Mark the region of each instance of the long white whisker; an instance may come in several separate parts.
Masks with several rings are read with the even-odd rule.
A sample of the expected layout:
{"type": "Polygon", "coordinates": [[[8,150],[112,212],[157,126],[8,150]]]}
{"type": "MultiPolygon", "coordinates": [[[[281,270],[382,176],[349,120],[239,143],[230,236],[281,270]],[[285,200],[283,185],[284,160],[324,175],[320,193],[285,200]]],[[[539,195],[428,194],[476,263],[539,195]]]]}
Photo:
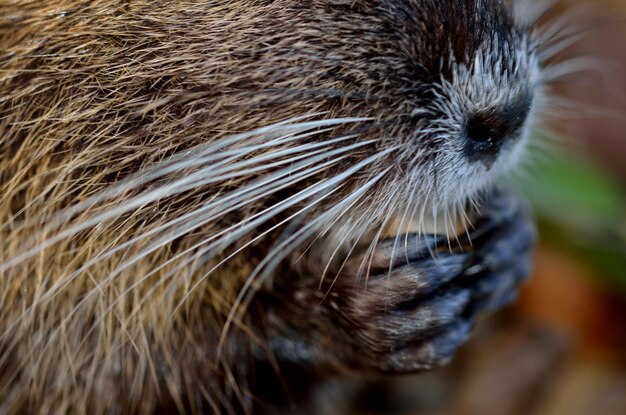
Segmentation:
{"type": "MultiPolygon", "coordinates": [[[[369,164],[388,154],[390,152],[395,150],[397,148],[393,147],[369,157],[336,176],[325,180],[311,187],[305,195],[304,198],[311,196],[324,190],[331,189],[328,191],[333,191],[334,186],[340,185],[344,180],[360,170],[369,164]]],[[[300,201],[298,199],[287,206],[288,207],[300,201]]],[[[279,206],[284,210],[286,206],[279,206]]]]}
{"type": "MultiPolygon", "coordinates": [[[[354,233],[354,228],[364,219],[369,216],[369,212],[366,210],[364,214],[359,217],[355,222],[351,230],[345,232],[344,237],[338,242],[337,246],[329,258],[325,267],[321,275],[318,290],[322,288],[325,277],[334,258],[348,238],[352,237],[354,233]]],[[[358,243],[360,239],[367,230],[364,226],[361,232],[351,247],[334,277],[327,291],[319,302],[322,303],[330,293],[349,258],[358,243]]]]}
{"type": "MultiPolygon", "coordinates": [[[[229,198],[236,198],[239,194],[247,196],[243,202],[239,201],[239,204],[231,205],[229,211],[231,211],[242,206],[241,203],[250,203],[257,198],[263,197],[270,193],[289,186],[310,176],[316,172],[322,170],[339,161],[343,157],[324,163],[313,170],[306,170],[301,173],[294,174],[295,171],[325,159],[345,153],[360,147],[368,145],[376,140],[367,140],[312,157],[308,160],[303,161],[300,167],[296,166],[289,169],[281,170],[276,178],[282,179],[276,183],[269,181],[270,187],[264,186],[268,184],[268,179],[266,178],[249,187],[241,189],[234,195],[229,195],[229,198]],[[249,190],[259,188],[263,191],[259,196],[259,192],[251,194],[249,190]]],[[[45,295],[35,301],[29,308],[30,309],[43,301],[50,299],[74,278],[87,268],[93,265],[99,261],[128,246],[135,240],[127,242],[122,248],[118,247],[104,255],[100,255],[95,258],[69,277],[61,280],[50,289],[46,291],[45,295]]],[[[180,232],[161,241],[154,245],[152,249],[145,250],[134,258],[133,263],[159,247],[181,235],[180,232]]],[[[131,264],[127,261],[111,274],[102,284],[106,284],[110,282],[114,276],[118,274],[131,264]]],[[[219,204],[215,201],[202,208],[200,213],[206,213],[211,207],[219,205],[220,208],[226,208],[225,204],[225,200],[220,200],[219,204]]],[[[199,215],[198,211],[194,211],[182,218],[176,218],[173,222],[199,215]]],[[[200,226],[207,221],[215,218],[215,216],[205,217],[202,222],[194,224],[195,227],[200,226]]],[[[259,224],[258,220],[251,223],[245,230],[248,230],[259,224]]],[[[215,237],[227,233],[230,229],[213,236],[215,237]]],[[[256,217],[256,215],[247,219],[250,221],[256,217]]],[[[187,232],[194,228],[188,228],[184,229],[187,232]]],[[[228,213],[220,209],[221,214],[228,213]]],[[[22,315],[27,315],[28,311],[26,310],[22,315]]],[[[163,263],[160,268],[166,265],[163,263]]],[[[90,297],[85,296],[84,300],[90,297]]],[[[263,220],[268,219],[265,216],[263,220]]],[[[15,323],[22,319],[18,319],[15,323]]]]}
{"type": "MultiPolygon", "coordinates": [[[[260,180],[252,187],[245,187],[234,193],[209,204],[169,223],[179,222],[184,219],[199,217],[197,221],[188,223],[177,232],[154,244],[155,248],[151,249],[150,252],[211,221],[228,213],[244,206],[286,187],[294,184],[330,166],[343,158],[343,156],[317,166],[312,170],[304,170],[298,174],[298,170],[307,167],[325,159],[347,153],[357,148],[371,144],[375,140],[368,140],[330,151],[327,151],[321,155],[307,159],[305,164],[280,171],[274,181],[264,178],[260,180]],[[219,209],[212,217],[207,215],[211,209],[219,209]],[[250,192],[256,188],[257,192],[250,192]]],[[[240,226],[246,222],[239,222],[240,226]]],[[[253,216],[245,220],[253,219],[253,216]]]]}
{"type": "Polygon", "coordinates": [[[552,65],[542,70],[542,82],[546,83],[562,79],[565,77],[573,75],[579,72],[583,72],[588,71],[600,74],[607,83],[616,76],[607,72],[608,62],[597,57],[591,56],[578,56],[578,57],[565,60],[552,65]]]}
{"type": "MultiPolygon", "coordinates": [[[[0,272],[5,271],[57,243],[105,221],[118,217],[125,213],[160,199],[178,194],[197,186],[199,184],[190,184],[207,173],[205,169],[178,180],[130,199],[126,200],[115,208],[96,215],[76,225],[61,232],[35,247],[27,250],[21,254],[0,265],[0,272]]],[[[116,185],[112,191],[105,191],[98,195],[95,200],[82,202],[71,208],[55,219],[51,219],[52,222],[65,220],[69,217],[94,205],[99,201],[105,200],[110,197],[110,193],[119,194],[127,191],[128,187],[121,187],[116,185]]],[[[335,119],[330,125],[357,120],[361,121],[364,119],[335,119]]],[[[326,123],[319,122],[306,123],[311,128],[316,128],[326,123]]],[[[139,176],[143,184],[148,179],[155,179],[149,174],[139,176]]],[[[179,166],[174,170],[180,170],[184,166],[179,166]]],[[[347,139],[345,137],[335,140],[347,139]]],[[[169,169],[174,169],[170,165],[169,169]]]]}
{"type": "MultiPolygon", "coordinates": [[[[148,237],[166,230],[174,225],[178,223],[184,222],[196,216],[203,215],[203,219],[207,222],[216,218],[215,216],[206,216],[211,210],[220,207],[219,213],[217,212],[220,216],[242,206],[241,204],[232,203],[230,206],[226,203],[233,199],[237,202],[236,198],[242,195],[248,196],[245,201],[250,203],[264,195],[257,196],[259,193],[268,190],[262,185],[270,185],[269,188],[278,183],[265,179],[263,181],[259,181],[251,186],[244,187],[235,192],[217,200],[212,200],[204,206],[196,210],[180,216],[171,221],[156,228],[145,232],[138,236],[133,238],[112,250],[104,251],[106,253],[98,255],[83,266],[76,272],[81,272],[98,262],[105,259],[122,250],[126,249],[139,241],[148,237]],[[256,190],[256,193],[251,191],[256,190]]],[[[285,170],[281,170],[279,175],[275,178],[281,178],[286,177],[289,182],[295,181],[302,172],[295,176],[290,176],[303,168],[307,167],[327,157],[327,155],[312,158],[285,170]]],[[[159,243],[160,246],[175,239],[180,236],[180,233],[169,237],[159,243]]],[[[285,184],[284,181],[277,184],[285,184]]],[[[291,162],[293,160],[288,160],[287,163],[291,162]]],[[[187,231],[194,229],[190,228],[187,231]]],[[[151,250],[145,254],[153,251],[151,250]]]]}
{"type": "MultiPolygon", "coordinates": [[[[239,236],[243,235],[282,211],[310,197],[310,187],[293,195],[281,202],[281,205],[273,205],[247,218],[242,222],[231,226],[192,246],[160,265],[142,278],[143,281],[176,260],[202,247],[204,248],[198,252],[196,256],[204,256],[208,253],[215,250],[219,246],[225,243],[220,240],[207,245],[208,242],[227,234],[232,241],[236,240],[239,236]],[[277,208],[281,208],[280,212],[277,208]]],[[[175,268],[166,276],[160,281],[151,288],[156,288],[180,270],[188,266],[189,262],[184,262],[175,268]]],[[[342,158],[325,163],[319,170],[326,168],[339,162],[342,158]]],[[[317,172],[317,170],[306,175],[306,177],[317,172]]],[[[290,181],[289,186],[295,182],[290,181]]],[[[189,261],[195,260],[190,257],[189,261]]]]}
{"type": "Polygon", "coordinates": [[[254,137],[261,141],[271,139],[269,141],[280,140],[291,135],[301,133],[317,128],[333,126],[345,123],[350,123],[368,120],[363,118],[349,118],[312,121],[294,124],[293,122],[313,117],[319,114],[312,114],[297,117],[244,133],[233,135],[209,144],[195,147],[181,152],[143,172],[139,172],[128,177],[113,185],[110,189],[106,190],[91,198],[80,203],[65,211],[58,219],[62,221],[107,199],[124,193],[130,188],[159,178],[171,173],[192,167],[199,163],[204,163],[222,157],[220,150],[231,145],[254,137]]]}
{"type": "MultiPolygon", "coordinates": [[[[325,213],[312,220],[302,228],[284,241],[270,252],[261,262],[247,279],[239,293],[224,325],[218,348],[218,355],[220,355],[225,338],[239,308],[243,304],[246,297],[250,298],[249,291],[257,277],[263,269],[268,270],[273,269],[272,263],[280,262],[292,251],[286,248],[290,246],[298,245],[298,241],[307,239],[313,233],[318,229],[316,227],[319,222],[323,222],[328,217],[333,216],[338,208],[343,208],[343,203],[332,208],[325,213]]],[[[359,170],[366,165],[380,158],[396,148],[394,147],[369,158],[360,163],[361,166],[355,169],[358,165],[352,168],[351,174],[359,170]]],[[[371,186],[363,187],[346,199],[357,197],[383,177],[388,172],[386,171],[377,175],[371,182],[371,186]]]]}
{"type": "MultiPolygon", "coordinates": [[[[386,203],[381,203],[377,210],[380,212],[387,212],[385,216],[381,222],[378,230],[370,244],[365,254],[357,273],[360,274],[365,272],[366,285],[369,278],[369,272],[373,259],[375,250],[378,244],[380,238],[385,228],[395,212],[393,209],[389,209],[390,203],[397,198],[397,192],[395,191],[388,194],[386,203]]],[[[381,214],[378,213],[373,216],[377,217],[381,214]]]]}
{"type": "MultiPolygon", "coordinates": [[[[289,207],[298,203],[314,194],[324,190],[338,181],[342,180],[360,169],[374,160],[376,160],[371,157],[364,162],[362,162],[351,168],[338,177],[336,177],[329,179],[301,192],[300,197],[292,197],[293,199],[288,205],[284,201],[277,207],[276,205],[272,207],[273,211],[255,221],[250,222],[242,229],[231,234],[230,236],[234,235],[231,240],[236,239],[240,236],[237,232],[244,233],[251,229],[255,229],[259,224],[276,215],[279,211],[283,211],[289,207]]],[[[204,251],[209,252],[224,243],[219,240],[209,245],[204,251]]],[[[389,149],[388,151],[380,153],[376,158],[380,157],[394,149],[389,149]]],[[[183,304],[182,300],[177,308],[177,309],[183,304]]],[[[365,145],[363,142],[358,145],[365,145]]],[[[175,272],[170,273],[172,276],[175,272]]],[[[206,240],[202,242],[206,244],[206,240]]]]}
{"type": "MultiPolygon", "coordinates": [[[[91,260],[76,271],[46,291],[45,295],[33,302],[29,309],[36,306],[44,301],[51,299],[75,278],[90,267],[120,251],[126,249],[147,234],[144,234],[129,241],[91,260]]],[[[175,235],[167,237],[159,241],[151,248],[145,249],[130,260],[121,265],[108,276],[105,280],[100,283],[106,285],[111,282],[114,277],[118,275],[129,266],[137,262],[142,258],[164,245],[181,236],[179,233],[175,235]]],[[[289,170],[281,176],[289,176],[280,182],[278,187],[247,200],[250,204],[254,199],[263,197],[270,193],[289,186],[314,174],[318,171],[328,167],[337,161],[333,161],[324,164],[312,171],[308,170],[297,175],[291,175],[289,170]]],[[[147,278],[157,271],[181,256],[183,254],[179,254],[173,258],[158,266],[157,269],[151,271],[145,278],[147,278]]],[[[213,239],[227,233],[240,225],[234,225],[229,228],[218,233],[212,236],[213,239]]],[[[242,205],[235,205],[230,207],[228,211],[235,210],[242,205]]],[[[184,216],[198,215],[197,210],[184,216]]],[[[185,218],[180,217],[171,222],[178,221],[185,218]]],[[[205,218],[207,222],[215,217],[205,218]]],[[[85,295],[84,300],[88,299],[90,295],[85,295]]],[[[172,223],[170,223],[160,227],[163,228],[172,223]]],[[[210,207],[214,206],[216,202],[213,202],[210,207]]],[[[205,240],[200,244],[207,244],[205,240]]],[[[247,219],[253,220],[254,216],[247,219]]],[[[219,213],[229,213],[225,211],[219,213]]],[[[27,309],[24,314],[28,314],[27,309]]],[[[187,232],[192,229],[186,229],[187,232]]],[[[201,210],[206,210],[205,207],[201,210]]]]}

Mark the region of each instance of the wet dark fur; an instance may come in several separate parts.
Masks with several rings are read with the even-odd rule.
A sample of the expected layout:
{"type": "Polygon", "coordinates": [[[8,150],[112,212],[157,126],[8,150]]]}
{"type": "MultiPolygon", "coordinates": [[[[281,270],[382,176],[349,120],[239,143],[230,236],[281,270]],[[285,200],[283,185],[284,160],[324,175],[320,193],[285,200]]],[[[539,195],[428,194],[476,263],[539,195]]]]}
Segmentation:
{"type": "MultiPolygon", "coordinates": [[[[516,65],[522,40],[530,29],[516,24],[504,4],[499,0],[214,1],[0,1],[0,264],[8,263],[30,249],[37,251],[0,271],[0,413],[150,413],[160,408],[204,412],[236,413],[255,409],[254,391],[264,382],[255,376],[257,363],[281,373],[281,365],[300,366],[319,376],[361,371],[394,373],[424,370],[446,362],[466,337],[477,311],[506,303],[525,274],[533,237],[532,226],[510,196],[497,196],[473,217],[472,246],[464,235],[459,243],[413,235],[372,245],[356,233],[332,256],[339,238],[330,231],[303,235],[278,251],[284,256],[262,268],[259,278],[242,292],[248,278],[276,246],[371,182],[366,197],[342,213],[342,219],[366,217],[361,225],[376,234],[397,207],[409,203],[408,190],[423,184],[426,205],[462,205],[491,183],[486,179],[455,179],[459,166],[449,164],[442,149],[450,143],[437,135],[415,132],[444,115],[434,106],[433,84],[452,77],[454,64],[468,64],[486,41],[503,64],[496,78],[516,65]],[[262,173],[252,172],[160,197],[43,246],[46,241],[94,216],[195,173],[198,165],[151,179],[61,219],[58,215],[131,175],[203,145],[299,116],[312,120],[348,117],[362,119],[339,124],[302,142],[312,144],[344,135],[352,137],[330,149],[366,142],[314,174],[168,240],[135,263],[125,264],[161,234],[133,244],[114,255],[89,263],[119,245],[255,181],[262,173]],[[275,215],[235,240],[226,240],[209,253],[199,253],[208,237],[388,149],[394,150],[343,179],[340,189],[225,262],[210,278],[202,278],[216,263],[304,207],[316,194],[275,215]],[[146,279],[141,277],[187,249],[188,253],[146,279]],[[414,112],[429,107],[429,114],[414,112]]],[[[534,87],[521,73],[508,74],[522,93],[511,91],[511,101],[527,113],[534,87]]],[[[237,161],[295,147],[300,142],[253,151],[237,161]]],[[[520,115],[485,109],[484,122],[520,115]]],[[[491,179],[490,164],[479,157],[476,161],[491,179]]],[[[279,172],[282,167],[267,168],[263,175],[279,172]]],[[[343,224],[326,221],[333,231],[343,224]]]]}

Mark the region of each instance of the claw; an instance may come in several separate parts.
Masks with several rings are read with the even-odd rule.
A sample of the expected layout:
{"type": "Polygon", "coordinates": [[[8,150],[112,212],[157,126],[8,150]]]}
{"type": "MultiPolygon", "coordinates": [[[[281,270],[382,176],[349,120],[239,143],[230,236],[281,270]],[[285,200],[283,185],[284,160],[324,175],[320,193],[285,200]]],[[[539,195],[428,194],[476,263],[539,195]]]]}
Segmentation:
{"type": "MultiPolygon", "coordinates": [[[[331,296],[324,296],[325,301],[319,302],[317,279],[313,279],[316,288],[299,285],[298,290],[316,304],[303,303],[300,314],[294,315],[289,327],[280,329],[283,337],[282,348],[274,347],[275,354],[287,356],[291,361],[311,359],[314,354],[319,361],[332,362],[335,358],[338,366],[345,365],[391,373],[403,373],[429,369],[446,363],[467,338],[476,315],[481,312],[497,310],[514,300],[519,285],[529,273],[532,247],[536,238],[534,226],[521,206],[509,195],[499,192],[485,206],[482,216],[475,220],[476,227],[450,247],[446,238],[433,235],[401,235],[381,242],[374,253],[367,279],[358,273],[367,253],[356,254],[348,261],[334,282],[331,296]],[[292,338],[297,333],[306,338],[292,338]]],[[[297,283],[302,284],[302,280],[291,279],[297,283]]]]}

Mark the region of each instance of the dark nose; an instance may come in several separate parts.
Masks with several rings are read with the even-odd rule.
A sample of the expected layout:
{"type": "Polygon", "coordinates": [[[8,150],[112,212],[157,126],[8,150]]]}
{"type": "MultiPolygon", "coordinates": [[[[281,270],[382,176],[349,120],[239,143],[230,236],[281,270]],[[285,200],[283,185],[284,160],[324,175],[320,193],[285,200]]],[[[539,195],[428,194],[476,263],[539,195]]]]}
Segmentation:
{"type": "Polygon", "coordinates": [[[471,162],[481,162],[490,167],[506,145],[520,137],[522,128],[530,110],[531,104],[531,97],[523,96],[514,100],[509,104],[501,107],[488,109],[477,112],[470,117],[466,123],[464,153],[471,162]]]}

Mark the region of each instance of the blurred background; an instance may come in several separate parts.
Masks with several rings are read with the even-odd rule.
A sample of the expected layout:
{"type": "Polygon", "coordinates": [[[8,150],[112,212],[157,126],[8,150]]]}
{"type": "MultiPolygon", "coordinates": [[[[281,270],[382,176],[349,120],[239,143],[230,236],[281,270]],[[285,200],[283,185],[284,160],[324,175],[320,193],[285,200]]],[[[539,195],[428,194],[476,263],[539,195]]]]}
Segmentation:
{"type": "Polygon", "coordinates": [[[541,239],[536,256],[534,273],[515,306],[481,323],[471,342],[461,352],[450,367],[430,373],[402,378],[378,379],[361,386],[346,383],[330,385],[320,395],[321,414],[505,415],[525,414],[542,415],[626,415],[626,0],[581,0],[568,3],[585,3],[579,13],[595,22],[579,42],[565,51],[564,56],[593,56],[600,70],[580,72],[557,85],[559,94],[578,104],[559,109],[560,119],[553,121],[554,132],[537,131],[534,139],[547,145],[533,152],[533,162],[514,183],[533,205],[539,224],[541,239]]]}

